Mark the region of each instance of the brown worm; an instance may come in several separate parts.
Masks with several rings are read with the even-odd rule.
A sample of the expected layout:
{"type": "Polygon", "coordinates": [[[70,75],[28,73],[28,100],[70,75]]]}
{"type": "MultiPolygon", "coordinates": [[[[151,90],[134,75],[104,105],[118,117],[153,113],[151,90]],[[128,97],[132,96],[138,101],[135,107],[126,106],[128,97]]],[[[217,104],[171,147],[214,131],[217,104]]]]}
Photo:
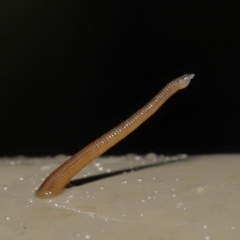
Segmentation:
{"type": "Polygon", "coordinates": [[[186,74],[174,80],[169,83],[152,99],[143,107],[130,117],[126,120],[81,150],[65,162],[50,174],[35,193],[35,196],[39,198],[52,198],[56,196],[61,194],[64,190],[65,186],[69,184],[73,176],[75,175],[87,165],[117,143],[124,138],[138,127],[147,119],[161,107],[166,100],[179,90],[185,88],[190,82],[190,81],[194,76],[194,74],[186,74]]]}

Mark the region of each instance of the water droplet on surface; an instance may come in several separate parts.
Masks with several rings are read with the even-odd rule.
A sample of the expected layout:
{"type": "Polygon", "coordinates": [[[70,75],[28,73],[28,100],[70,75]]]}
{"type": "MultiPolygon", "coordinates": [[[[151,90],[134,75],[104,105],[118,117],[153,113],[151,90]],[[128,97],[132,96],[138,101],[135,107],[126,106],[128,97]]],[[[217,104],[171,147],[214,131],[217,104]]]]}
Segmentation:
{"type": "Polygon", "coordinates": [[[135,162],[136,161],[138,161],[142,159],[142,157],[138,155],[134,155],[135,162]]]}
{"type": "Polygon", "coordinates": [[[44,166],[43,166],[39,169],[43,171],[50,169],[50,166],[48,165],[44,166]]]}
{"type": "Polygon", "coordinates": [[[127,181],[125,180],[120,184],[127,184],[127,181]]]}
{"type": "Polygon", "coordinates": [[[205,187],[201,186],[197,188],[196,191],[197,194],[201,194],[203,191],[204,193],[205,187]]]}
{"type": "Polygon", "coordinates": [[[85,239],[90,239],[91,236],[88,234],[86,234],[85,237],[85,239]]]}
{"type": "Polygon", "coordinates": [[[177,157],[182,160],[183,159],[185,159],[189,156],[186,154],[178,154],[177,157]]]}
{"type": "Polygon", "coordinates": [[[165,181],[159,181],[160,186],[161,185],[164,185],[168,183],[165,181]]]}
{"type": "Polygon", "coordinates": [[[105,189],[103,188],[105,187],[100,187],[101,190],[105,189]]]}
{"type": "Polygon", "coordinates": [[[98,167],[101,165],[99,162],[94,163],[95,166],[98,167]]]}
{"type": "Polygon", "coordinates": [[[155,153],[149,153],[145,155],[145,159],[148,161],[155,162],[157,161],[158,157],[155,153]]]}
{"type": "Polygon", "coordinates": [[[142,182],[142,179],[140,178],[139,177],[137,181],[139,182],[142,182]]]}
{"type": "Polygon", "coordinates": [[[166,163],[169,161],[170,161],[171,158],[169,156],[165,156],[167,157],[164,157],[163,162],[166,163]]]}
{"type": "Polygon", "coordinates": [[[183,202],[179,202],[176,204],[176,208],[178,208],[178,209],[183,207],[184,205],[184,203],[183,202]]]}

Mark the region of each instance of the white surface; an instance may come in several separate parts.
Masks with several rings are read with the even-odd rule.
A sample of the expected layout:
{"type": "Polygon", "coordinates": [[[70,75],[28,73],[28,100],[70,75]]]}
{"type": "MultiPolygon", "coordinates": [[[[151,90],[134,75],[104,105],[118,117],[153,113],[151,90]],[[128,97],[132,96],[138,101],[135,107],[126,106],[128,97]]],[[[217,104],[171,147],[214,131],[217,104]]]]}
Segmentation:
{"type": "MultiPolygon", "coordinates": [[[[0,239],[38,240],[47,239],[105,239],[139,239],[184,240],[188,239],[203,240],[240,239],[240,207],[239,203],[240,191],[240,155],[214,155],[210,156],[194,156],[177,162],[167,163],[158,166],[147,168],[105,178],[68,189],[60,196],[51,200],[43,200],[37,199],[33,196],[35,190],[46,176],[68,157],[58,156],[54,158],[24,159],[25,158],[12,159],[4,158],[0,159],[0,239]]],[[[74,178],[76,179],[87,178],[95,175],[143,166],[166,160],[153,154],[149,154],[144,157],[132,155],[124,157],[110,157],[97,159],[74,178]]]]}

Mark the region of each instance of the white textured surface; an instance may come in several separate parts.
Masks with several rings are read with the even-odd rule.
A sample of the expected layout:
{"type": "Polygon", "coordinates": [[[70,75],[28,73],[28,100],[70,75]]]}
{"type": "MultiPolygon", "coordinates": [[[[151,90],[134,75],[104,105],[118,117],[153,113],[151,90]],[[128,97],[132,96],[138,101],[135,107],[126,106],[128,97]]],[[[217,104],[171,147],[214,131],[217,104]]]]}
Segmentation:
{"type": "Polygon", "coordinates": [[[171,163],[167,163],[153,167],[145,168],[147,165],[167,160],[151,153],[143,157],[132,155],[128,155],[124,157],[110,157],[97,159],[73,179],[87,178],[100,174],[126,169],[133,169],[134,171],[108,177],[68,189],[60,196],[51,200],[44,200],[36,199],[33,195],[35,190],[46,176],[68,157],[58,156],[54,158],[24,159],[23,157],[12,159],[4,158],[0,159],[0,239],[38,240],[47,239],[105,239],[139,239],[184,240],[188,239],[205,240],[240,239],[240,155],[219,155],[190,157],[185,160],[171,163]],[[138,166],[145,167],[140,170],[134,169],[138,166]]]}

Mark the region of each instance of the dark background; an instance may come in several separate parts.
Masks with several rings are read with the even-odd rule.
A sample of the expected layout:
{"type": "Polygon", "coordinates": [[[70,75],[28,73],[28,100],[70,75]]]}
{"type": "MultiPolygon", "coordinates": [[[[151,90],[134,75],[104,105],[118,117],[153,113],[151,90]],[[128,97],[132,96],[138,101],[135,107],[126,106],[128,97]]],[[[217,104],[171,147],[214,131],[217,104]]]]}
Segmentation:
{"type": "Polygon", "coordinates": [[[135,132],[106,153],[116,155],[132,152],[141,154],[152,152],[165,154],[186,153],[192,154],[213,153],[240,152],[240,48],[239,18],[240,6],[239,1],[186,1],[92,1],[86,0],[60,1],[15,1],[1,1],[0,6],[0,156],[26,155],[30,156],[43,155],[70,154],[74,153],[128,117],[149,100],[169,81],[186,73],[195,73],[195,77],[187,88],[179,92],[135,132]]]}

